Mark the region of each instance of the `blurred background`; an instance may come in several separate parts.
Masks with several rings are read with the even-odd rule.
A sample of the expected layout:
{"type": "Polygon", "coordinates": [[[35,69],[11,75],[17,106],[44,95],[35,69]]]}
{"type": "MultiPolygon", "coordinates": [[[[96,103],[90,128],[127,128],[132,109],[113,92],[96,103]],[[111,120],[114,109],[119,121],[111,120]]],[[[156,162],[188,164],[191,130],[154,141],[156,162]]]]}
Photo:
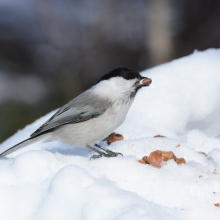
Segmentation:
{"type": "Polygon", "coordinates": [[[0,0],[0,143],[4,140],[23,127],[49,112],[61,106],[95,83],[104,74],[117,67],[122,66],[130,67],[141,71],[154,66],[192,53],[195,49],[220,48],[220,0],[214,0],[120,0],[6,0],[0,0]]]}

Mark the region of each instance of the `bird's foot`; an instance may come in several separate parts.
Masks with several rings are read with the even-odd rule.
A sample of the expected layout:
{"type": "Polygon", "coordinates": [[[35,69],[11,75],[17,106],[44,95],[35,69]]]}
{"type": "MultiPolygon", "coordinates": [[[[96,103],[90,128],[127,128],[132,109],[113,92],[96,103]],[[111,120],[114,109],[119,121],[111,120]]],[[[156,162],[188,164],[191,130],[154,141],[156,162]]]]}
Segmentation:
{"type": "Polygon", "coordinates": [[[123,158],[123,154],[111,151],[110,150],[103,147],[97,144],[94,145],[98,148],[91,147],[93,146],[87,145],[86,147],[93,150],[94,151],[98,153],[98,155],[94,155],[89,159],[97,159],[101,157],[118,157],[116,156],[121,155],[123,158]],[[103,152],[104,151],[106,152],[103,152]]]}
{"type": "Polygon", "coordinates": [[[101,154],[97,155],[93,155],[90,159],[90,160],[97,159],[103,157],[103,155],[101,154]]]}
{"type": "Polygon", "coordinates": [[[104,155],[106,157],[116,157],[120,155],[123,157],[123,154],[122,153],[114,152],[111,151],[104,155]]]}
{"type": "Polygon", "coordinates": [[[112,157],[116,157],[120,155],[123,157],[123,154],[115,152],[109,151],[111,152],[105,153],[101,153],[98,155],[94,155],[89,159],[97,159],[103,157],[109,157],[107,158],[112,157]]]}
{"type": "Polygon", "coordinates": [[[115,152],[112,151],[97,144],[95,144],[96,147],[106,152],[104,156],[107,157],[118,157],[116,156],[121,155],[123,158],[123,154],[115,152]]]}

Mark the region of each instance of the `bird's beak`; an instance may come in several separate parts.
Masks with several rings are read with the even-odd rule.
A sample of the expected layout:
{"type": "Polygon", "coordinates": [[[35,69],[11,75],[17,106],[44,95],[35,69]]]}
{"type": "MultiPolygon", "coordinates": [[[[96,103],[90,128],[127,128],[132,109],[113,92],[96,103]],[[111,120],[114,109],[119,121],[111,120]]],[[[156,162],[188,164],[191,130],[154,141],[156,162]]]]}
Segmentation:
{"type": "Polygon", "coordinates": [[[139,81],[138,87],[148,86],[152,83],[152,79],[145,77],[141,77],[141,79],[139,81]]]}

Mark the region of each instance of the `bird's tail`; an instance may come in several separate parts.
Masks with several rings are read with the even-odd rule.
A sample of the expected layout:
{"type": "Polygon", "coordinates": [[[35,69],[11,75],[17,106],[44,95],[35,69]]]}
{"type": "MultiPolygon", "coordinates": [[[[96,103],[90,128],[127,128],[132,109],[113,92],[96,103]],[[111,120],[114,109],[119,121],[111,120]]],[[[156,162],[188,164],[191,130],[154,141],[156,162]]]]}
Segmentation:
{"type": "Polygon", "coordinates": [[[33,138],[29,138],[17,144],[6,150],[0,154],[0,158],[4,157],[20,149],[36,142],[45,138],[47,138],[45,137],[49,135],[41,135],[33,138]]]}

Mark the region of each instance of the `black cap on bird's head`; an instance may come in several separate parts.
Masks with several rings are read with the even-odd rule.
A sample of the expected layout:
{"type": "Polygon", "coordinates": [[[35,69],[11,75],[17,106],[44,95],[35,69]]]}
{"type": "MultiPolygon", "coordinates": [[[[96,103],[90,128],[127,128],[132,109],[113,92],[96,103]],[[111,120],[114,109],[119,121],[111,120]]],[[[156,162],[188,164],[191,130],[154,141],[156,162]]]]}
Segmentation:
{"type": "Polygon", "coordinates": [[[121,68],[117,68],[106,74],[102,77],[101,78],[99,81],[99,82],[103,80],[107,80],[113,77],[122,77],[127,80],[132,79],[139,78],[140,76],[139,72],[135,70],[129,68],[123,67],[119,67],[121,68]]]}
{"type": "Polygon", "coordinates": [[[151,79],[146,77],[142,77],[138,71],[133,69],[124,67],[119,67],[121,68],[117,68],[106,74],[102,77],[101,78],[98,82],[102,82],[101,81],[110,79],[114,77],[121,77],[125,79],[126,80],[130,80],[137,79],[136,86],[140,88],[140,87],[144,86],[148,86],[150,85],[152,81],[151,79]]]}

